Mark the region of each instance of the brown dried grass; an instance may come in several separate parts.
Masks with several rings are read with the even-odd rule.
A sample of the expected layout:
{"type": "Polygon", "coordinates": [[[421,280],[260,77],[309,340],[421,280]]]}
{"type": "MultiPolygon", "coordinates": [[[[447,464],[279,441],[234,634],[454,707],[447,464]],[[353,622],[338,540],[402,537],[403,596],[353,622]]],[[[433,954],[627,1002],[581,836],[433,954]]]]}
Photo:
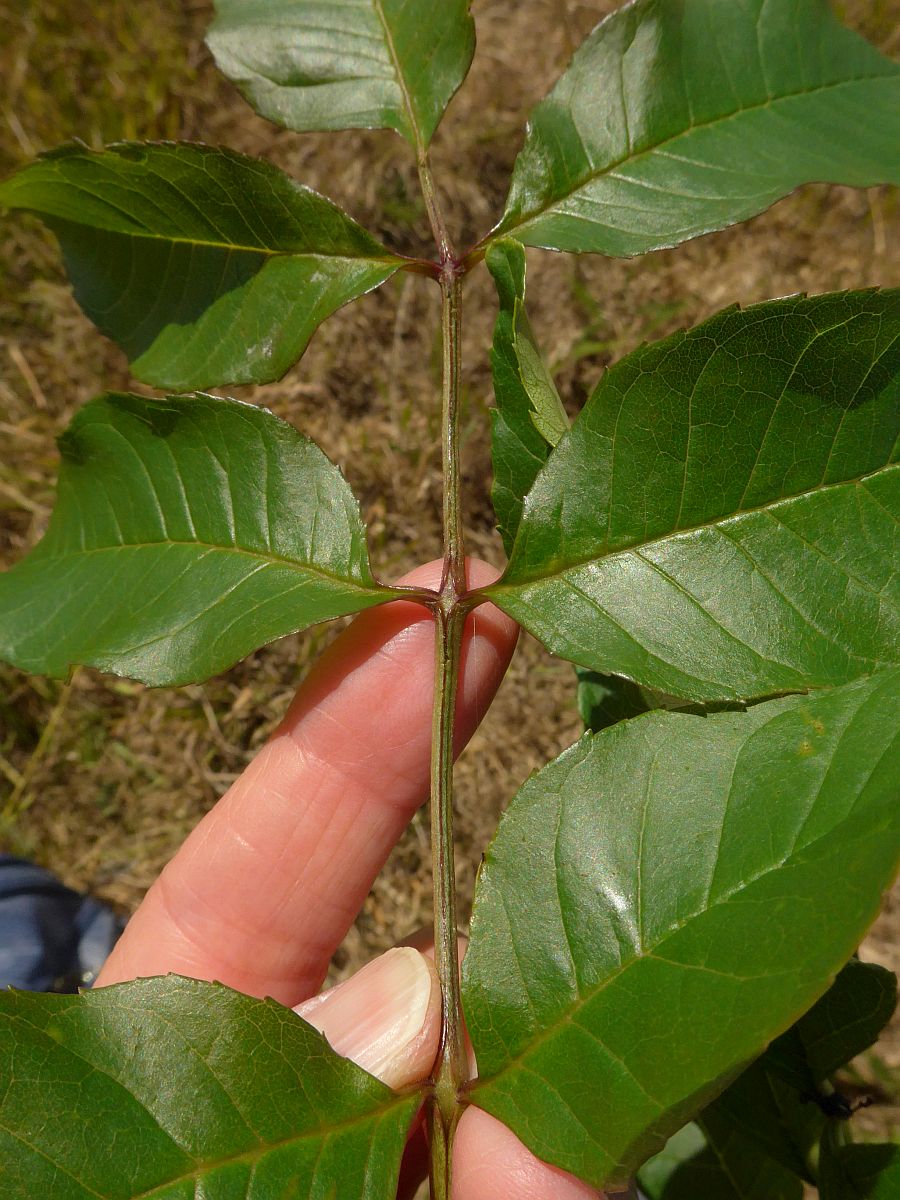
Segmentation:
{"type": "MultiPolygon", "coordinates": [[[[69,882],[130,912],[187,832],[222,793],[277,723],[307,665],[334,631],[284,639],[202,687],[154,691],[80,670],[66,687],[0,667],[0,845],[49,865],[69,882]]],[[[428,250],[427,228],[406,146],[389,132],[297,136],[265,124],[213,70],[201,41],[210,6],[161,0],[152,11],[117,0],[93,0],[87,13],[72,0],[0,0],[0,78],[0,173],[72,135],[97,145],[122,137],[180,137],[223,144],[268,157],[297,177],[332,196],[387,241],[414,252],[428,250]]],[[[694,323],[724,306],[783,294],[900,282],[896,194],[817,186],[805,188],[746,225],[635,262],[529,254],[531,316],[570,407],[579,407],[605,366],[644,340],[694,323]]],[[[409,275],[334,316],[317,334],[303,361],[279,384],[239,392],[267,405],[315,438],[344,469],[363,505],[374,562],[387,578],[439,552],[438,350],[434,288],[409,275]]],[[[16,219],[0,227],[0,561],[11,563],[39,538],[52,505],[56,457],[53,439],[80,404],[107,387],[129,386],[127,364],[83,319],[67,288],[52,241],[36,222],[16,219]]],[[[459,244],[475,241],[499,214],[526,111],[546,90],[583,34],[615,4],[551,0],[475,0],[480,45],[473,71],[436,138],[434,167],[459,244]]],[[[458,768],[459,884],[464,906],[470,901],[475,866],[504,806],[523,777],[578,736],[570,671],[526,638],[492,710],[458,768]]],[[[468,288],[464,354],[466,512],[470,552],[501,562],[488,496],[490,383],[487,355],[494,309],[490,281],[481,271],[468,288]]],[[[334,964],[341,974],[430,919],[427,825],[419,814],[382,872],[334,964]]],[[[897,0],[845,4],[847,20],[886,49],[898,48],[897,0]]],[[[866,952],[897,969],[900,908],[895,900],[867,941],[866,952]]],[[[896,1028],[861,1071],[896,1082],[900,1068],[900,1031],[896,1028]]],[[[897,1108],[858,1120],[874,1129],[900,1124],[897,1108]]]]}

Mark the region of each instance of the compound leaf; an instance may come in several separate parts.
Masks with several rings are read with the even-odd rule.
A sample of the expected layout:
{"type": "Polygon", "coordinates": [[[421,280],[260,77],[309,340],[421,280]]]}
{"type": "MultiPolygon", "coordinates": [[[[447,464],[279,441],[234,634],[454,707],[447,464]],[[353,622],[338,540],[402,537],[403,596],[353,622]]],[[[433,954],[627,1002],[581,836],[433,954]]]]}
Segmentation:
{"type": "Polygon", "coordinates": [[[665,247],[748,218],[802,184],[815,180],[861,186],[900,181],[900,68],[836,19],[826,0],[677,0],[634,0],[605,19],[587,39],[552,92],[533,112],[497,234],[511,234],[528,245],[627,256],[665,247]]]}
{"type": "Polygon", "coordinates": [[[467,74],[474,53],[475,29],[466,0],[329,0],[216,0],[217,17],[206,38],[220,70],[234,83],[257,112],[276,123],[296,131],[360,128],[391,128],[400,134],[420,152],[427,147],[446,107],[467,74]]]}
{"type": "Polygon", "coordinates": [[[406,1134],[421,1097],[399,1096],[331,1049],[323,1037],[291,1011],[270,1000],[255,1000],[219,985],[168,976],[99,989],[76,997],[14,992],[0,993],[0,1163],[4,1200],[130,1200],[134,1198],[228,1200],[271,1200],[276,1197],[340,1195],[341,1200],[381,1200],[394,1193],[406,1134]]]}
{"type": "Polygon", "coordinates": [[[0,657],[26,670],[64,677],[74,664],[90,665],[159,686],[206,679],[268,641],[309,625],[382,603],[397,594],[373,581],[359,508],[340,472],[311,441],[266,410],[231,400],[201,395],[152,400],[134,395],[109,393],[82,408],[59,441],[62,458],[57,503],[44,538],[26,558],[0,577],[0,657]]]}
{"type": "Polygon", "coordinates": [[[98,152],[73,144],[43,156],[0,185],[0,206],[36,212],[58,237],[77,301],[101,331],[123,347],[136,377],[153,386],[180,391],[229,384],[268,382],[282,377],[304,351],[316,327],[342,305],[384,282],[403,264],[329,200],[294,181],[272,165],[230,151],[183,143],[122,143],[98,152]]]}
{"type": "Polygon", "coordinates": [[[596,672],[624,675],[649,688],[699,701],[730,701],[846,682],[896,660],[900,639],[900,597],[895,566],[900,469],[894,465],[900,420],[900,291],[797,297],[724,312],[692,330],[640,348],[607,372],[570,430],[553,450],[527,496],[506,574],[485,593],[554,652],[596,672]]]}
{"type": "Polygon", "coordinates": [[[523,246],[513,240],[503,239],[488,248],[486,261],[497,288],[500,306],[494,331],[491,355],[492,375],[496,406],[492,411],[492,461],[494,476],[491,496],[498,522],[498,530],[507,553],[511,551],[521,514],[523,499],[552,448],[569,426],[568,418],[548,369],[537,346],[524,305],[526,263],[523,246]]]}
{"type": "Polygon", "coordinates": [[[623,1181],[820,996],[873,919],[900,858],[900,815],[896,803],[900,667],[820,694],[772,701],[747,710],[706,715],[653,712],[585,738],[525,783],[505,816],[480,873],[464,975],[464,1005],[480,1073],[470,1099],[509,1125],[536,1154],[599,1187],[623,1181]]]}

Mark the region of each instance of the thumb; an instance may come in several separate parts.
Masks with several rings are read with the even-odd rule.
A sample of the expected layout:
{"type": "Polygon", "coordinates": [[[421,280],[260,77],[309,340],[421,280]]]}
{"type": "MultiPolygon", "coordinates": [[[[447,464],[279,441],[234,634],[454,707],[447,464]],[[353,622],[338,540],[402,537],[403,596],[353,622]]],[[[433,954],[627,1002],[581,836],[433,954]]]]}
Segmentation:
{"type": "Polygon", "coordinates": [[[348,1058],[392,1088],[397,1089],[424,1079],[431,1072],[439,1047],[441,1008],[440,989],[434,964],[412,947],[398,947],[387,952],[364,967],[353,977],[295,1007],[294,1011],[323,1034],[336,1052],[348,1058]]]}

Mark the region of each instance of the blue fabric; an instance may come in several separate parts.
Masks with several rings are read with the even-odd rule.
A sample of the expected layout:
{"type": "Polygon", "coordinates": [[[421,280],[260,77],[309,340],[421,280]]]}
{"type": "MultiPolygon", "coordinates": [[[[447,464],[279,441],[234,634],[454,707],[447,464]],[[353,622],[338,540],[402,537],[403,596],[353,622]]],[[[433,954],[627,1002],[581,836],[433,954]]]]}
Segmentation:
{"type": "Polygon", "coordinates": [[[74,992],[80,987],[90,986],[125,925],[109,908],[66,887],[49,872],[27,861],[7,855],[0,855],[0,988],[12,986],[24,990],[74,992]]]}

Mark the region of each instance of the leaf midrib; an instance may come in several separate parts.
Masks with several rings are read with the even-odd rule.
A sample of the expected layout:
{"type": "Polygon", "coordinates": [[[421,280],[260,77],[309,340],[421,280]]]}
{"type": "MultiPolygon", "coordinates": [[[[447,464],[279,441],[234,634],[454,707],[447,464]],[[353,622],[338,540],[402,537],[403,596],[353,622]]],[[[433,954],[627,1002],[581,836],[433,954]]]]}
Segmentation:
{"type": "Polygon", "coordinates": [[[243,1162],[253,1163],[263,1158],[269,1153],[312,1140],[326,1141],[336,1133],[349,1130],[368,1123],[380,1122],[408,1101],[408,1097],[393,1095],[388,1102],[369,1113],[337,1121],[325,1129],[321,1127],[308,1131],[291,1135],[283,1139],[262,1144],[258,1147],[216,1160],[205,1160],[194,1169],[154,1185],[150,1190],[130,1195],[126,1200],[148,1200],[168,1188],[190,1180],[201,1181],[209,1172],[243,1162]]]}
{"type": "MultiPolygon", "coordinates": [[[[204,239],[164,234],[157,234],[147,231],[126,231],[102,225],[94,225],[53,214],[45,214],[52,220],[65,221],[109,235],[169,244],[210,248],[229,253],[247,254],[268,259],[283,258],[301,258],[317,260],[374,263],[399,266],[403,260],[387,251],[382,255],[327,253],[310,251],[247,246],[239,243],[219,242],[204,239]]],[[[29,207],[28,211],[41,212],[29,207]]]]}
{"type": "Polygon", "coordinates": [[[812,488],[747,508],[719,516],[692,526],[673,529],[661,536],[634,542],[629,545],[595,553],[554,566],[552,570],[542,573],[528,572],[508,580],[505,577],[485,590],[486,594],[491,595],[518,590],[532,583],[541,583],[590,564],[639,552],[646,548],[663,544],[674,539],[711,529],[759,513],[768,513],[820,493],[850,486],[856,487],[864,486],[867,481],[900,469],[900,463],[888,462],[868,473],[832,483],[821,483],[812,488]]]}
{"type": "MultiPolygon", "coordinates": [[[[383,246],[384,254],[327,253],[286,248],[280,249],[263,246],[249,246],[239,242],[216,241],[207,238],[191,237],[174,234],[155,233],[148,229],[122,230],[102,224],[94,224],[53,213],[30,204],[12,202],[8,207],[33,212],[50,220],[64,221],[111,235],[183,245],[206,247],[224,251],[244,253],[270,258],[279,257],[303,257],[326,260],[335,259],[353,261],[357,260],[392,263],[402,261],[383,246]]],[[[98,194],[77,181],[63,177],[64,186],[89,197],[93,200],[101,200],[106,204],[132,219],[127,210],[111,204],[109,198],[98,194]]],[[[342,213],[324,197],[317,198],[350,223],[352,227],[356,225],[348,215],[342,213]]],[[[0,204],[4,187],[0,185],[0,204]]]]}
{"type": "Polygon", "coordinates": [[[416,154],[418,159],[423,158],[426,150],[413,107],[412,100],[395,46],[393,36],[384,12],[382,0],[372,0],[372,4],[382,28],[386,45],[409,126],[414,138],[416,154]]]}
{"type": "MultiPolygon", "coordinates": [[[[792,92],[722,114],[702,122],[691,122],[672,136],[654,144],[637,153],[630,152],[600,168],[591,168],[591,172],[568,192],[550,199],[536,208],[516,217],[515,222],[508,225],[502,219],[495,232],[498,236],[507,234],[511,230],[521,230],[588,187],[594,182],[614,172],[623,165],[638,162],[677,142],[697,130],[706,128],[804,96],[880,79],[889,80],[895,78],[889,71],[877,74],[861,76],[792,92]]],[[[544,102],[552,99],[552,93],[544,102]]]]}
{"type": "Polygon", "coordinates": [[[70,559],[80,559],[85,556],[110,553],[120,550],[137,550],[155,547],[164,549],[170,546],[188,546],[210,551],[241,555],[270,565],[287,567],[295,571],[315,574],[362,592],[383,591],[387,594],[393,594],[393,590],[377,583],[373,586],[358,583],[347,577],[320,566],[289,558],[272,552],[258,551],[231,544],[220,544],[194,539],[177,539],[167,538],[157,541],[115,543],[108,546],[99,546],[59,553],[49,549],[38,557],[33,553],[30,561],[55,563],[70,559]]]}

